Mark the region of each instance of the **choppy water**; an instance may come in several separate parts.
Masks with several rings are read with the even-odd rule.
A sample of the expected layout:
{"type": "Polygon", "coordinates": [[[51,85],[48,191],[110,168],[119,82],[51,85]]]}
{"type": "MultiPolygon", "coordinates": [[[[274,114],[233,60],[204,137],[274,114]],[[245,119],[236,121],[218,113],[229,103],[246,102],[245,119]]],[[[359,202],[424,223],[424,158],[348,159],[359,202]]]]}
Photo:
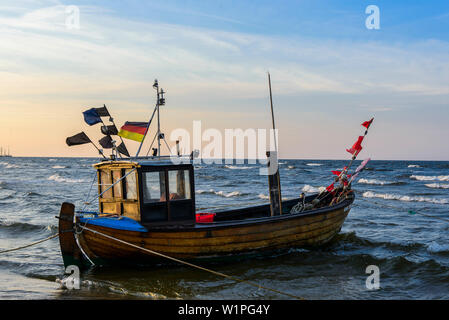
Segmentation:
{"type": "MultiPolygon", "coordinates": [[[[372,161],[354,185],[357,198],[340,234],[334,242],[324,248],[313,250],[292,250],[249,260],[208,265],[209,268],[309,299],[449,299],[449,221],[408,214],[409,210],[449,220],[449,162],[372,161]],[[376,291],[366,290],[367,265],[377,265],[381,272],[381,289],[376,291]]],[[[120,269],[116,268],[97,268],[84,273],[80,290],[62,289],[55,279],[62,278],[64,271],[57,238],[34,247],[0,255],[0,299],[82,299],[105,298],[130,299],[140,298],[201,299],[284,299],[285,297],[186,267],[120,269]]],[[[57,231],[57,222],[55,218],[63,201],[74,202],[79,208],[93,179],[92,159],[54,158],[0,158],[0,250],[21,246],[47,237],[57,231]]],[[[241,205],[267,202],[267,178],[258,174],[259,165],[228,165],[201,165],[196,167],[197,208],[223,207],[227,205],[241,205]]],[[[340,169],[348,163],[344,161],[304,160],[280,160],[283,198],[297,197],[302,191],[313,192],[331,183],[331,170],[340,169]]]]}

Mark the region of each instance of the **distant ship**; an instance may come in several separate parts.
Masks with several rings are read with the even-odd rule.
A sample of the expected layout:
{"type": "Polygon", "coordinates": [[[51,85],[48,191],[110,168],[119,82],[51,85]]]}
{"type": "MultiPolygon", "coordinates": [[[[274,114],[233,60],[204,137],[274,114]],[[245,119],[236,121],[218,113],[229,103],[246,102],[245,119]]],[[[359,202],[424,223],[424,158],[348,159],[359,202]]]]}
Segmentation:
{"type": "Polygon", "coordinates": [[[12,157],[12,156],[9,151],[9,146],[7,151],[5,151],[7,150],[2,147],[0,147],[0,158],[5,157],[12,157]]]}

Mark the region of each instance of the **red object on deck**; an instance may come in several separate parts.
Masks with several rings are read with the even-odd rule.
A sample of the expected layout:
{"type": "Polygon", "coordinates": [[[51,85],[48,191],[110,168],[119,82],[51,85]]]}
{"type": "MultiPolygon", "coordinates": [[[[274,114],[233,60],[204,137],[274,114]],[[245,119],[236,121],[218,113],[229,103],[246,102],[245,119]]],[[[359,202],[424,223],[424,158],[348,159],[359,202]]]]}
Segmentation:
{"type": "Polygon", "coordinates": [[[206,223],[213,222],[216,214],[214,213],[197,213],[196,216],[196,222],[199,223],[206,223]]]}

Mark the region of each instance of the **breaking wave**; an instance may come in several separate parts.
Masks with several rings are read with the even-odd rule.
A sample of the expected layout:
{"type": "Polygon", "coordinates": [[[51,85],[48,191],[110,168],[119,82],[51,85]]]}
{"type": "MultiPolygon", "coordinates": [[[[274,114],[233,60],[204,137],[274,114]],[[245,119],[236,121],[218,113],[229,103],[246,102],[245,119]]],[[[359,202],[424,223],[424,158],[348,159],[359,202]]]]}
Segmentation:
{"type": "Polygon", "coordinates": [[[309,166],[322,166],[322,164],[316,163],[309,163],[305,165],[309,166]]]}
{"type": "Polygon", "coordinates": [[[246,169],[250,169],[253,167],[243,166],[238,166],[228,165],[223,166],[228,169],[237,170],[235,169],[242,170],[246,169]]]}
{"type": "Polygon", "coordinates": [[[0,162],[0,164],[4,166],[6,169],[15,168],[19,168],[19,166],[15,164],[13,164],[6,162],[0,162]]]}
{"type": "Polygon", "coordinates": [[[358,183],[362,184],[377,185],[402,185],[407,184],[404,182],[396,182],[386,181],[374,179],[365,179],[363,178],[358,180],[358,183]]]}
{"type": "Polygon", "coordinates": [[[408,165],[408,168],[421,168],[421,166],[417,165],[408,165]]]}
{"type": "Polygon", "coordinates": [[[449,184],[441,184],[437,183],[433,183],[431,184],[425,184],[425,186],[429,188],[440,189],[449,189],[449,184]]]}
{"type": "Polygon", "coordinates": [[[197,190],[196,193],[199,194],[213,194],[224,197],[228,198],[231,197],[240,196],[244,195],[242,192],[238,191],[234,191],[227,193],[223,191],[216,191],[213,189],[209,189],[211,190],[197,190]]]}
{"type": "Polygon", "coordinates": [[[427,251],[431,253],[438,253],[449,252],[449,245],[441,245],[434,241],[429,245],[427,247],[427,251]]]}
{"type": "Polygon", "coordinates": [[[84,180],[82,179],[74,179],[64,178],[58,175],[59,174],[55,174],[51,176],[46,180],[48,180],[65,183],[77,183],[84,182],[84,180]]]}
{"type": "Polygon", "coordinates": [[[449,176],[423,176],[413,175],[409,177],[412,179],[414,179],[420,181],[449,181],[449,176]]]}
{"type": "Polygon", "coordinates": [[[379,198],[387,200],[393,200],[411,202],[425,202],[437,204],[449,204],[449,201],[446,199],[439,199],[424,197],[408,196],[404,196],[392,194],[385,194],[375,193],[370,191],[366,191],[368,192],[363,193],[363,197],[368,198],[379,198]]]}
{"type": "Polygon", "coordinates": [[[364,184],[377,185],[387,185],[392,183],[390,182],[389,182],[373,179],[363,179],[363,178],[358,180],[358,183],[364,184]]]}
{"type": "Polygon", "coordinates": [[[54,169],[63,169],[67,167],[65,166],[56,165],[56,166],[51,167],[54,169]]]}
{"type": "Polygon", "coordinates": [[[316,193],[324,191],[327,188],[323,187],[314,187],[309,185],[305,185],[302,189],[302,192],[307,193],[316,193]]]}

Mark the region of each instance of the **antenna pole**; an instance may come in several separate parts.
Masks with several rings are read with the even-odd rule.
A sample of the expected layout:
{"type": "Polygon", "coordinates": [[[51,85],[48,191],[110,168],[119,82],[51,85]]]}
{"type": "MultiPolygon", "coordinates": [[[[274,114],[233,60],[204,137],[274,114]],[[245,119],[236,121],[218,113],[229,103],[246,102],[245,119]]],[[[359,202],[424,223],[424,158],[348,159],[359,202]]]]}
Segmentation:
{"type": "Polygon", "coordinates": [[[157,87],[157,111],[158,127],[157,131],[158,147],[158,157],[160,158],[161,155],[160,150],[161,145],[160,140],[160,133],[161,135],[160,128],[160,106],[159,102],[160,100],[159,95],[160,95],[159,91],[159,87],[157,87]]]}

